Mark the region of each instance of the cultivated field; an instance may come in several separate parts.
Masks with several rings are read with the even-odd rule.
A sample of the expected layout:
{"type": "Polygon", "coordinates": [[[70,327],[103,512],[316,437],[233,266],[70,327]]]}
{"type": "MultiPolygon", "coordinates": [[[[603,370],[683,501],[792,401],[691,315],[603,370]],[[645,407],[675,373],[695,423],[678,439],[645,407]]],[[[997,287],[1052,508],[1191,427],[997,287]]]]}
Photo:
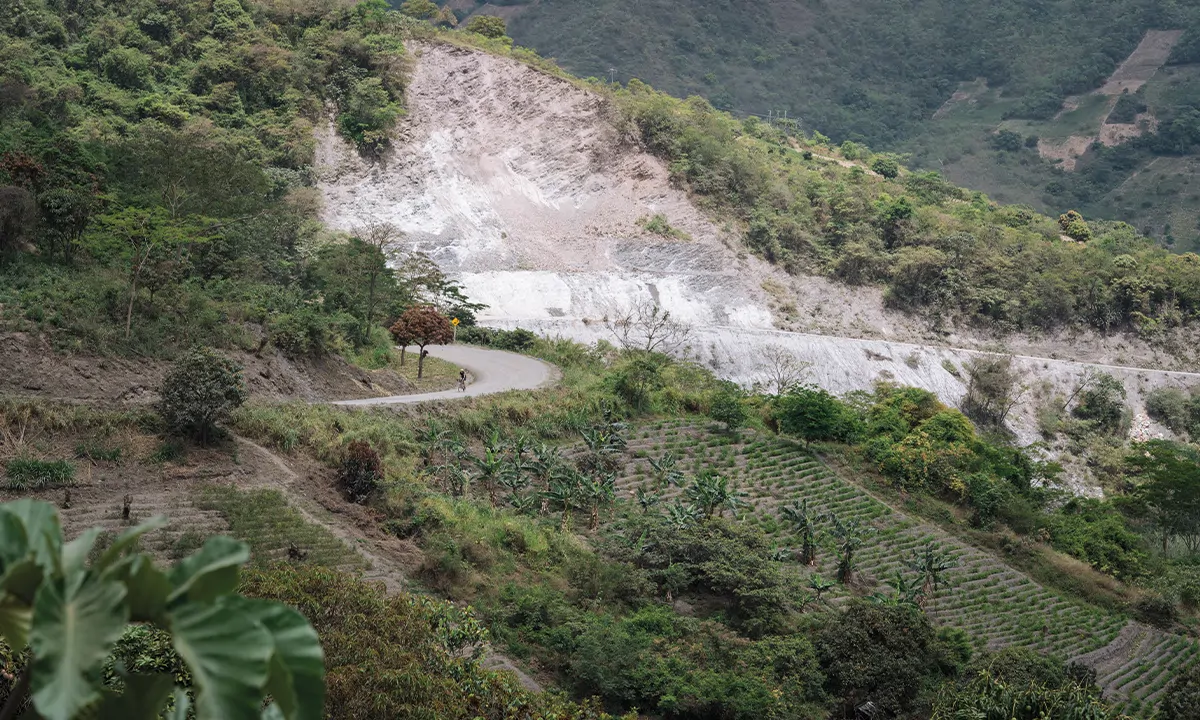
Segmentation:
{"type": "MultiPolygon", "coordinates": [[[[819,512],[834,512],[844,520],[857,519],[876,529],[859,558],[860,585],[883,590],[908,553],[931,542],[945,550],[958,564],[948,574],[949,581],[927,608],[936,624],[967,630],[990,649],[1014,644],[1079,660],[1096,669],[1107,696],[1133,715],[1148,716],[1171,675],[1196,655],[1198,646],[1188,638],[1166,633],[1063,596],[1034,582],[993,555],[895,510],[831,471],[797,443],[745,433],[736,439],[701,425],[671,422],[635,428],[628,448],[632,457],[617,485],[622,496],[630,497],[637,488],[653,488],[648,460],[673,452],[685,472],[708,468],[721,472],[747,493],[751,508],[746,517],[785,547],[795,546],[795,539],[779,516],[779,507],[804,498],[819,512]]],[[[819,554],[817,571],[829,580],[835,576],[836,556],[827,551],[819,554]]],[[[839,585],[831,599],[836,603],[848,596],[839,585]]]]}

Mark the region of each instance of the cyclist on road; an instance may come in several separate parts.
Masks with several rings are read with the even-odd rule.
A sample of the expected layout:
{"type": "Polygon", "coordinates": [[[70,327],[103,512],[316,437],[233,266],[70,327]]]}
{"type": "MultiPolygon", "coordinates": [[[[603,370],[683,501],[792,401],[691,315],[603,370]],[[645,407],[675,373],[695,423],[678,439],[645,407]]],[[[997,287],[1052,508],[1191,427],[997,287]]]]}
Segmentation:
{"type": "Polygon", "coordinates": [[[460,391],[465,391],[466,387],[466,373],[465,369],[460,369],[458,382],[458,386],[460,391]]]}

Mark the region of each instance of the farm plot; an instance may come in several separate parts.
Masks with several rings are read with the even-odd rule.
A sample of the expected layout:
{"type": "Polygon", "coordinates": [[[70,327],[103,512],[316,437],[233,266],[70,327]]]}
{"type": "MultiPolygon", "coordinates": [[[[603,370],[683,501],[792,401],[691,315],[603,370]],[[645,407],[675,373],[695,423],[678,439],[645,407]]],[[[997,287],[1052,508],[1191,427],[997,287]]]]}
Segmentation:
{"type": "MultiPolygon", "coordinates": [[[[956,561],[947,577],[948,582],[927,605],[928,616],[937,624],[962,629],[990,649],[1016,645],[1079,660],[1097,669],[1098,678],[1108,697],[1133,715],[1149,715],[1173,672],[1194,658],[1198,646],[1186,638],[1155,630],[1067,598],[1045,588],[988,553],[895,510],[833,473],[795,442],[745,433],[738,438],[708,430],[704,424],[662,423],[633,429],[629,443],[631,458],[617,484],[619,494],[628,497],[653,485],[649,461],[673,452],[682,470],[694,472],[705,468],[725,475],[737,489],[746,492],[750,508],[745,518],[787,548],[797,543],[780,514],[781,507],[804,498],[819,513],[833,512],[844,520],[858,520],[875,529],[859,556],[858,584],[869,587],[883,584],[902,568],[905,557],[932,542],[956,561]]],[[[828,578],[834,577],[836,558],[826,551],[818,556],[816,571],[828,578]]],[[[849,596],[839,585],[831,601],[842,602],[849,596]]],[[[667,498],[681,491],[673,488],[667,498]]]]}
{"type": "MultiPolygon", "coordinates": [[[[329,531],[308,521],[274,486],[286,485],[278,467],[257,452],[241,456],[226,449],[208,448],[153,450],[153,439],[136,437],[102,453],[76,453],[77,458],[62,461],[72,468],[68,482],[57,486],[23,490],[10,487],[0,491],[0,502],[29,496],[57,506],[65,537],[71,540],[90,527],[102,528],[101,546],[125,530],[158,515],[166,518],[167,525],[142,537],[140,547],[166,565],[194,553],[211,534],[228,534],[249,544],[254,562],[284,560],[357,570],[367,567],[366,559],[329,531]]],[[[62,457],[68,455],[69,441],[49,449],[62,457]]]]}

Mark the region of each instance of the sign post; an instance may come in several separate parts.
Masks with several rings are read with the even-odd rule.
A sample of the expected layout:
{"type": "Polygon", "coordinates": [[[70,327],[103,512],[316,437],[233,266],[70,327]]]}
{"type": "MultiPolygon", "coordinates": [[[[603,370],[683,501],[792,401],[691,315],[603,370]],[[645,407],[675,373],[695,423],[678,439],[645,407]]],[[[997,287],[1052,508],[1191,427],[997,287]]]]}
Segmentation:
{"type": "Polygon", "coordinates": [[[460,321],[458,318],[452,318],[450,321],[453,327],[453,333],[452,342],[456,342],[457,330],[458,325],[459,327],[460,321]]]}

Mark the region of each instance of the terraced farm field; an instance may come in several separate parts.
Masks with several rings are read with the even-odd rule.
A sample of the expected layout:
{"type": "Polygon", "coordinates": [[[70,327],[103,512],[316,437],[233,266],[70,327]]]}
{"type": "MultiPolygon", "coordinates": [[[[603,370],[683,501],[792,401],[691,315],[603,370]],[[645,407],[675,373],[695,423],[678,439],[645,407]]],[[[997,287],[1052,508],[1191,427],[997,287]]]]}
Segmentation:
{"type": "MultiPolygon", "coordinates": [[[[745,520],[756,524],[782,545],[793,546],[796,542],[779,515],[779,507],[804,498],[819,512],[835,511],[844,520],[857,519],[876,529],[859,556],[859,583],[880,585],[897,571],[910,551],[934,542],[957,562],[927,610],[934,623],[965,630],[990,649],[1017,644],[1082,662],[1095,669],[1106,696],[1130,715],[1148,717],[1172,675],[1196,658],[1199,646],[1191,639],[1161,631],[1065,597],[1034,582],[994,556],[896,510],[834,473],[793,441],[744,433],[738,439],[710,431],[706,425],[673,422],[634,427],[629,442],[630,459],[618,481],[618,493],[629,498],[638,488],[653,489],[649,461],[671,451],[679,460],[680,469],[693,472],[706,467],[726,475],[737,489],[747,492],[750,505],[745,520]]],[[[836,558],[827,551],[818,557],[816,572],[834,578],[836,558]]],[[[848,595],[839,587],[832,601],[843,601],[848,595]]]]}

